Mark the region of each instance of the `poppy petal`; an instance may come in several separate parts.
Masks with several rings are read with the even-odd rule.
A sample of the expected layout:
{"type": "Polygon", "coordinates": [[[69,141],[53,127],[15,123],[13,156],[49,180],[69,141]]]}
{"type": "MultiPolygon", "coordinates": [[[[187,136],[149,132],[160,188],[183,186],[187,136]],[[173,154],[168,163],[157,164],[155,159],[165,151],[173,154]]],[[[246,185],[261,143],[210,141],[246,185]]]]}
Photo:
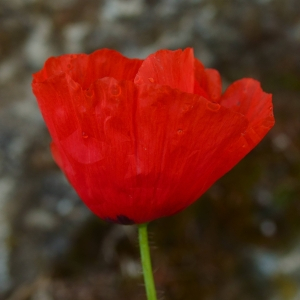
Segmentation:
{"type": "MultiPolygon", "coordinates": [[[[136,137],[138,141],[137,150],[137,166],[141,182],[145,186],[135,195],[135,199],[144,199],[147,210],[140,213],[137,219],[138,223],[142,219],[150,220],[155,216],[160,217],[177,212],[196,200],[199,196],[211,186],[215,180],[223,175],[234,166],[226,161],[231,143],[237,143],[248,126],[248,121],[240,114],[198,96],[180,92],[165,86],[140,86],[139,88],[139,96],[137,106],[137,132],[136,137]],[[219,172],[219,161],[226,166],[219,172]]],[[[233,157],[237,153],[232,153],[233,157]]]]}
{"type": "MultiPolygon", "coordinates": [[[[78,118],[78,110],[76,113],[80,129],[56,143],[56,149],[64,159],[64,170],[69,180],[85,203],[89,206],[92,211],[103,219],[108,218],[115,219],[115,216],[122,215],[134,220],[135,215],[132,215],[132,210],[135,205],[128,191],[132,188],[132,184],[128,178],[132,178],[136,175],[135,150],[135,142],[133,125],[136,97],[136,89],[132,82],[126,81],[119,82],[112,78],[103,78],[93,83],[89,90],[89,100],[93,105],[88,113],[89,118],[78,118]],[[86,128],[83,136],[80,135],[82,128],[86,128]],[[119,199],[117,207],[115,204],[115,199],[119,199]],[[127,180],[127,184],[123,182],[127,180]]],[[[51,151],[60,165],[61,160],[55,151],[51,151]]]]}
{"type": "Polygon", "coordinates": [[[248,119],[249,123],[249,137],[248,142],[254,145],[253,147],[261,140],[274,124],[273,108],[272,101],[272,95],[264,92],[262,90],[259,82],[253,79],[248,79],[246,78],[235,82],[229,86],[221,98],[220,103],[221,105],[231,109],[244,115],[248,119]]]}
{"type": "Polygon", "coordinates": [[[68,76],[64,73],[59,74],[61,75],[51,77],[45,81],[41,82],[33,81],[32,87],[35,95],[39,100],[38,103],[44,119],[47,125],[54,142],[56,143],[72,134],[79,128],[79,124],[76,112],[79,105],[80,105],[82,97],[81,96],[82,90],[79,84],[75,82],[68,76]]]}
{"type": "Polygon", "coordinates": [[[147,57],[143,62],[134,80],[135,84],[153,84],[166,85],[174,89],[178,89],[184,92],[193,93],[194,87],[194,60],[193,49],[189,48],[182,50],[170,51],[168,50],[161,50],[147,57]]]}
{"type": "Polygon", "coordinates": [[[133,81],[143,61],[139,59],[130,59],[124,56],[118,52],[114,50],[106,49],[102,49],[92,53],[92,54],[88,56],[88,60],[86,72],[85,79],[82,85],[84,89],[88,88],[95,80],[106,77],[112,77],[118,80],[129,80],[133,81]]]}
{"type": "Polygon", "coordinates": [[[199,94],[197,91],[197,85],[199,85],[200,86],[202,90],[204,90],[207,96],[206,98],[214,102],[219,102],[220,97],[222,92],[222,84],[220,75],[218,71],[214,69],[205,69],[202,63],[197,59],[196,58],[194,62],[195,66],[195,93],[199,94]]]}
{"type": "Polygon", "coordinates": [[[61,56],[56,57],[52,57],[47,60],[42,70],[34,74],[33,73],[34,81],[38,82],[42,82],[46,80],[51,77],[59,75],[63,73],[68,73],[72,77],[75,82],[81,83],[83,75],[85,74],[88,57],[88,55],[84,54],[66,54],[61,56]]]}
{"type": "Polygon", "coordinates": [[[211,100],[214,102],[219,102],[220,96],[221,98],[222,88],[222,84],[220,75],[218,71],[214,69],[205,69],[205,73],[207,81],[207,91],[209,95],[211,100]]]}
{"type": "Polygon", "coordinates": [[[105,49],[94,51],[91,55],[81,54],[68,54],[57,57],[53,57],[47,60],[44,67],[41,71],[34,74],[35,81],[41,82],[52,76],[58,75],[62,73],[68,73],[73,80],[81,85],[83,89],[87,89],[93,82],[101,78],[108,77],[112,77],[118,80],[133,80],[137,73],[143,61],[139,59],[130,59],[124,56],[115,50],[105,49]]]}

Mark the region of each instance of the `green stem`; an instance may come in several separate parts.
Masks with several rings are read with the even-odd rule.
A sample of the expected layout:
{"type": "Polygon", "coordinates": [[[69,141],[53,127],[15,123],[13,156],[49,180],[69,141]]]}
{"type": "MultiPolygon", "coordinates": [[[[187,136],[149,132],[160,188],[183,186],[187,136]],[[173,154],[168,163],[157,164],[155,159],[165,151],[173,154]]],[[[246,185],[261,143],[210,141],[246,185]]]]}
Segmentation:
{"type": "Polygon", "coordinates": [[[143,271],[147,297],[148,300],[157,300],[156,291],[153,276],[150,254],[148,241],[147,222],[146,224],[142,224],[138,225],[139,236],[139,240],[141,257],[143,271]]]}

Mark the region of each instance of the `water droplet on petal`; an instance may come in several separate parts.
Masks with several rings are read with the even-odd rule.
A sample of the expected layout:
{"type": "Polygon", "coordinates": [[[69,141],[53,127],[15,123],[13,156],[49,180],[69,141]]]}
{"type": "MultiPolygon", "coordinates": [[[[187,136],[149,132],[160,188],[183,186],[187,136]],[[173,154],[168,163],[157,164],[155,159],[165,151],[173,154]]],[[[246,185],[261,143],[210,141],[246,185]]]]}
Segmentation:
{"type": "Polygon", "coordinates": [[[65,119],[67,116],[68,115],[66,111],[65,110],[65,109],[58,107],[57,107],[55,111],[55,114],[56,118],[63,119],[65,119]]]}
{"type": "Polygon", "coordinates": [[[72,54],[71,53],[70,58],[73,59],[77,58],[77,55],[76,54],[72,54]]]}
{"type": "Polygon", "coordinates": [[[219,99],[219,95],[218,92],[212,92],[211,97],[211,99],[217,101],[219,99]]]}
{"type": "Polygon", "coordinates": [[[148,78],[148,80],[152,83],[154,83],[154,79],[152,78],[148,78]]]}
{"type": "Polygon", "coordinates": [[[88,97],[92,97],[94,95],[94,91],[90,89],[88,89],[85,91],[85,95],[88,97]]]}
{"type": "Polygon", "coordinates": [[[186,112],[192,109],[193,107],[193,105],[189,104],[188,105],[187,103],[183,105],[182,110],[184,112],[186,112]]]}
{"type": "Polygon", "coordinates": [[[178,136],[179,135],[183,134],[183,130],[182,129],[178,129],[177,132],[178,136]]]}
{"type": "Polygon", "coordinates": [[[113,96],[119,96],[121,93],[121,88],[117,85],[113,85],[110,87],[110,91],[113,96]]]}
{"type": "Polygon", "coordinates": [[[82,132],[82,136],[84,139],[88,138],[88,135],[84,132],[82,132]]]}
{"type": "Polygon", "coordinates": [[[78,111],[82,114],[86,113],[87,111],[87,107],[85,105],[81,105],[78,107],[78,111]]]}
{"type": "Polygon", "coordinates": [[[206,106],[209,110],[214,111],[218,111],[220,109],[220,105],[216,103],[210,102],[211,101],[207,102],[206,106]]]}
{"type": "Polygon", "coordinates": [[[138,84],[142,82],[142,81],[139,75],[138,74],[135,78],[135,84],[138,84]]]}

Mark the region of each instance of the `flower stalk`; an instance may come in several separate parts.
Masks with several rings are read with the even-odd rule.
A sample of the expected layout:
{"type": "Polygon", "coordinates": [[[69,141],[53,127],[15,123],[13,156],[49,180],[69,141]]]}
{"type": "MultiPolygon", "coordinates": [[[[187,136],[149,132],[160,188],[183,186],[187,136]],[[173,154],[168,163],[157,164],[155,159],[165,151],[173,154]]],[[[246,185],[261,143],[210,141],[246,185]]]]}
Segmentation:
{"type": "Polygon", "coordinates": [[[144,224],[142,224],[138,225],[139,239],[142,266],[143,270],[145,286],[146,290],[147,298],[147,300],[157,300],[155,285],[154,281],[152,268],[148,240],[147,223],[144,224]]]}

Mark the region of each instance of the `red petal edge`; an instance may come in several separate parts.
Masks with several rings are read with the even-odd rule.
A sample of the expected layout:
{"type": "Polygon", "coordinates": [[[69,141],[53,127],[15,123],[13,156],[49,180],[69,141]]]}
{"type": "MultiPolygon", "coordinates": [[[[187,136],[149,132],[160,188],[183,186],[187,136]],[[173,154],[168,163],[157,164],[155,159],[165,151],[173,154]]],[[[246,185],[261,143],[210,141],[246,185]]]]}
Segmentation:
{"type": "Polygon", "coordinates": [[[134,83],[138,85],[145,84],[153,84],[166,85],[174,89],[177,89],[187,93],[193,93],[194,87],[194,76],[193,72],[194,68],[194,58],[193,49],[189,48],[183,50],[169,51],[171,50],[160,50],[155,53],[150,55],[145,59],[140,68],[135,78],[134,83]]]}
{"type": "Polygon", "coordinates": [[[273,112],[272,95],[266,93],[262,90],[259,82],[253,79],[246,78],[237,81],[230,85],[222,96],[220,102],[221,105],[226,107],[243,115],[249,120],[248,137],[248,143],[250,143],[252,147],[256,146],[260,141],[273,126],[275,122],[273,112]]]}
{"type": "Polygon", "coordinates": [[[130,59],[124,56],[115,50],[105,49],[100,49],[89,55],[83,54],[68,54],[57,57],[52,57],[47,60],[42,70],[34,74],[34,82],[42,82],[54,76],[57,76],[63,73],[67,74],[76,82],[80,84],[83,89],[87,89],[94,81],[106,77],[111,77],[120,80],[129,80],[133,81],[143,61],[139,59],[130,59]]]}

